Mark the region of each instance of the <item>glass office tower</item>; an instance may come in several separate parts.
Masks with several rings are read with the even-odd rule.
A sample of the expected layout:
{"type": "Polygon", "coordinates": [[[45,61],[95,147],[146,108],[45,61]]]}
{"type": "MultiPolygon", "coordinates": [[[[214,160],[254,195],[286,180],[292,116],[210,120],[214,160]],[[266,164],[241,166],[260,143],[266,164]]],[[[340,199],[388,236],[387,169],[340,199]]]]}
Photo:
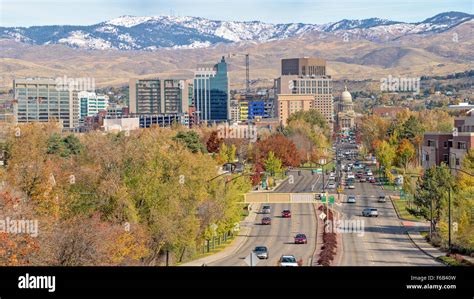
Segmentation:
{"type": "Polygon", "coordinates": [[[199,113],[199,120],[217,121],[217,122],[230,120],[230,109],[229,90],[228,71],[227,64],[224,57],[222,57],[221,61],[214,65],[210,65],[202,64],[198,65],[195,75],[194,82],[194,98],[197,112],[199,113]]]}

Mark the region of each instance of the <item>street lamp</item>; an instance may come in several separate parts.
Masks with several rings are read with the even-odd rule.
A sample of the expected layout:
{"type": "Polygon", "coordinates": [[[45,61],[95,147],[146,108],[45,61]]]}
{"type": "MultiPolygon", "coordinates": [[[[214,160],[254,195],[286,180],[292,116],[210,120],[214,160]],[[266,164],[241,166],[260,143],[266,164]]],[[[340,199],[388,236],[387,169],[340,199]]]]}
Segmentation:
{"type": "MultiPolygon", "coordinates": [[[[449,181],[448,188],[448,252],[451,253],[451,186],[449,181]]],[[[454,155],[455,159],[455,161],[457,160],[457,156],[456,153],[453,153],[449,152],[449,156],[454,155]]],[[[451,169],[451,165],[449,165],[449,169],[451,169]]]]}

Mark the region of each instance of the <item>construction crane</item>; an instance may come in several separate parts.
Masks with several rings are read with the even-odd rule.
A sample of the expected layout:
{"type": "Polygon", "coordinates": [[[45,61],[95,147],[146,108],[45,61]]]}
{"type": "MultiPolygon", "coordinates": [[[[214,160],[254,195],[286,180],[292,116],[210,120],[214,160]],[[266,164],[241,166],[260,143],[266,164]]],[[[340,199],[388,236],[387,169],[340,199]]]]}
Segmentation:
{"type": "Polygon", "coordinates": [[[250,76],[249,72],[250,64],[249,57],[249,53],[231,53],[227,56],[230,58],[236,56],[245,56],[246,70],[246,94],[250,94],[250,76]]]}

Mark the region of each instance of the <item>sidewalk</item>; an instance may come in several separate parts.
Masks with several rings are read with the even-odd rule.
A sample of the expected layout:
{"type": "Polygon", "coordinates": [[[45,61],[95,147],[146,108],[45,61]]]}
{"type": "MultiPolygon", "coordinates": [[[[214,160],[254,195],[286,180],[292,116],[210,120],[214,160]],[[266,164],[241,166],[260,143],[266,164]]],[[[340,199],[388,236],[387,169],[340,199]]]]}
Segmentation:
{"type": "Polygon", "coordinates": [[[444,252],[427,242],[427,240],[421,235],[419,231],[407,231],[407,233],[410,239],[415,246],[427,255],[431,257],[436,260],[438,256],[444,256],[445,254],[444,252]]]}
{"type": "Polygon", "coordinates": [[[246,240],[251,230],[256,218],[257,214],[260,209],[260,204],[252,204],[250,213],[240,224],[241,229],[235,239],[226,247],[221,251],[214,254],[185,263],[184,263],[179,266],[199,266],[208,265],[212,263],[216,262],[231,255],[239,250],[246,240]]]}

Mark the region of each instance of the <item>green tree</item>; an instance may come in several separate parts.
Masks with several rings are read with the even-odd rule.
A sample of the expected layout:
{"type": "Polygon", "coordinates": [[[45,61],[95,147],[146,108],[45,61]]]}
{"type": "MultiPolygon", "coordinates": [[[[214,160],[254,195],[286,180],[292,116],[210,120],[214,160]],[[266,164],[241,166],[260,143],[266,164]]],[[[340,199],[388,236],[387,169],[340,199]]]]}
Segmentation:
{"type": "Polygon", "coordinates": [[[385,175],[389,177],[391,176],[391,171],[394,159],[395,159],[396,153],[394,147],[391,146],[390,143],[384,140],[377,146],[375,150],[376,157],[381,167],[385,168],[385,175]]]}
{"type": "Polygon", "coordinates": [[[177,133],[177,134],[173,139],[173,140],[181,142],[183,142],[191,152],[195,153],[200,152],[205,152],[205,148],[203,144],[201,142],[198,134],[194,131],[181,131],[177,133]]]}
{"type": "Polygon", "coordinates": [[[418,214],[422,215],[425,219],[432,221],[433,226],[433,230],[436,230],[441,219],[444,210],[446,209],[447,205],[448,188],[454,188],[454,179],[448,167],[444,163],[440,166],[434,166],[426,170],[423,176],[418,179],[416,189],[415,196],[414,194],[415,199],[414,203],[418,208],[418,214]],[[431,209],[433,213],[431,217],[431,209]]]}
{"type": "Polygon", "coordinates": [[[227,144],[224,143],[220,146],[219,153],[217,159],[218,163],[222,165],[223,164],[228,163],[229,159],[229,146],[228,148],[227,144]]]}
{"type": "Polygon", "coordinates": [[[266,171],[271,173],[273,175],[272,176],[277,173],[282,172],[282,161],[276,157],[274,153],[271,151],[270,151],[267,158],[264,162],[264,167],[266,171]]]}

